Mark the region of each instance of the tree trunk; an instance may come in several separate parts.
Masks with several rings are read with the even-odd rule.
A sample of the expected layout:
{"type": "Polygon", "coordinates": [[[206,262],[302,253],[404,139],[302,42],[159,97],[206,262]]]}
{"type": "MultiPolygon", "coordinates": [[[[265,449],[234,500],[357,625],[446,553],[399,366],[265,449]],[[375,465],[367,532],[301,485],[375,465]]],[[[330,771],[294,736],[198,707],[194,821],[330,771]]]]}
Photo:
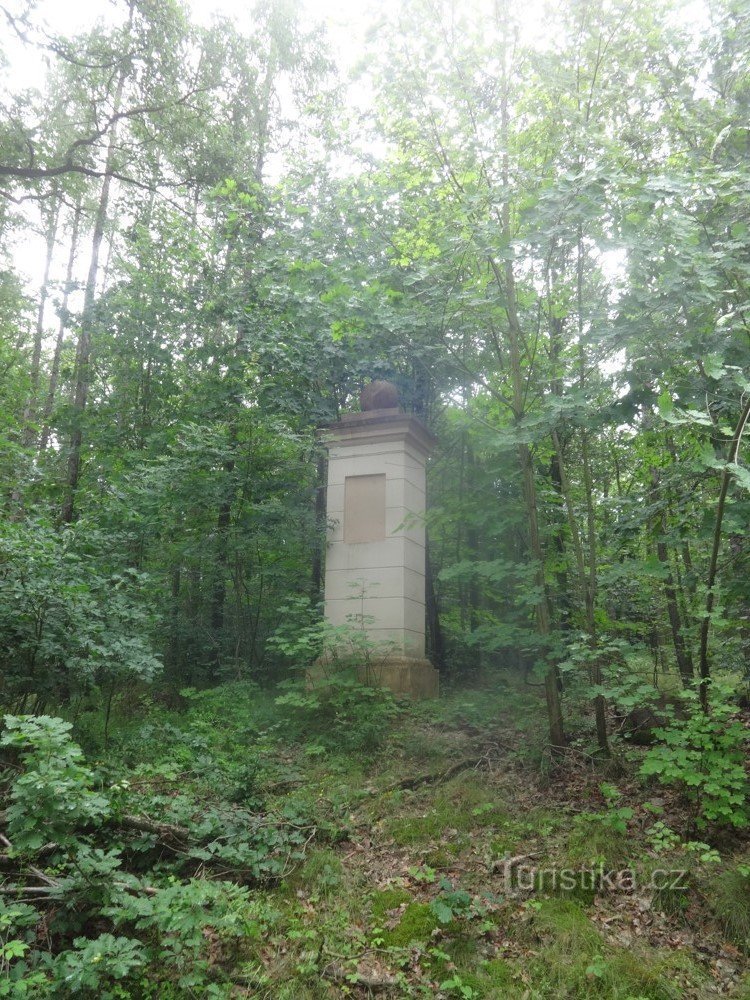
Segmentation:
{"type": "MultiPolygon", "coordinates": [[[[587,570],[581,533],[573,504],[569,481],[558,434],[553,430],[552,437],[557,457],[560,479],[560,485],[565,504],[570,534],[578,573],[580,593],[584,604],[586,629],[590,645],[589,677],[593,686],[600,686],[602,682],[601,667],[596,649],[597,643],[597,636],[595,614],[595,596],[592,590],[591,577],[587,570]]],[[[603,754],[609,755],[609,750],[606,719],[606,704],[602,694],[597,694],[594,698],[595,719],[598,745],[603,754]]]]}
{"type": "Polygon", "coordinates": [[[68,306],[70,294],[73,289],[73,273],[77,251],[82,206],[80,198],[74,212],[73,225],[62,300],[59,313],[59,323],[49,381],[48,389],[42,416],[42,431],[39,446],[40,454],[44,452],[48,446],[50,434],[50,427],[49,422],[55,401],[65,334],[68,327],[68,306]]]}
{"type": "Polygon", "coordinates": [[[436,591],[429,539],[426,533],[425,540],[425,571],[428,654],[434,667],[441,672],[445,670],[445,642],[439,615],[439,603],[436,591]]]}
{"type": "MultiPolygon", "coordinates": [[[[536,487],[531,449],[526,443],[519,443],[517,452],[527,516],[530,554],[534,564],[535,582],[538,596],[535,607],[537,632],[543,647],[547,646],[551,632],[551,620],[545,576],[545,561],[539,526],[536,487]]],[[[522,332],[518,315],[516,285],[512,259],[506,259],[502,267],[490,256],[489,261],[503,299],[508,325],[508,337],[513,416],[518,423],[525,413],[525,386],[521,357],[522,332]]],[[[510,179],[509,156],[509,68],[506,55],[503,61],[501,106],[502,160],[503,189],[506,193],[502,204],[500,217],[502,236],[506,246],[512,246],[509,203],[510,179]]],[[[548,719],[550,743],[553,750],[563,748],[565,741],[558,672],[555,665],[548,663],[544,680],[548,719]]]]}
{"type": "MultiPolygon", "coordinates": [[[[656,548],[658,561],[665,569],[663,587],[677,665],[684,686],[690,686],[694,677],[694,666],[691,652],[684,639],[683,628],[667,545],[665,539],[667,531],[667,521],[665,509],[663,507],[656,519],[656,548]]],[[[652,501],[655,505],[658,500],[660,479],[658,469],[653,467],[651,471],[652,485],[652,501]]]]}
{"type": "Polygon", "coordinates": [[[750,398],[748,398],[741,413],[732,438],[727,459],[727,465],[723,470],[715,523],[712,549],[707,580],[707,593],[705,611],[700,631],[700,699],[704,711],[708,711],[708,682],[710,678],[710,667],[708,657],[708,640],[712,613],[715,601],[714,587],[716,582],[724,512],[731,474],[729,466],[736,463],[745,428],[750,418],[750,398]]]}
{"type": "Polygon", "coordinates": [[[226,590],[226,583],[228,567],[228,539],[231,522],[232,500],[229,492],[236,464],[232,458],[224,463],[224,472],[228,481],[228,494],[219,507],[216,526],[217,536],[217,548],[215,562],[215,575],[211,598],[210,617],[211,640],[213,649],[211,669],[211,681],[219,679],[225,645],[224,637],[226,590]]]}
{"type": "MultiPolygon", "coordinates": [[[[110,132],[101,191],[95,219],[90,262],[85,291],[80,333],[77,349],[75,384],[73,398],[74,419],[69,448],[66,490],[61,512],[61,521],[67,524],[72,523],[74,516],[75,499],[80,475],[82,438],[83,434],[82,423],[87,404],[90,381],[90,364],[97,279],[99,270],[100,254],[107,218],[117,139],[117,129],[113,126],[110,132]]],[[[117,80],[113,103],[113,114],[119,114],[128,66],[127,62],[123,61],[117,80]]],[[[133,5],[130,10],[130,24],[133,17],[133,5]]]]}
{"type": "Polygon", "coordinates": [[[311,599],[316,605],[323,599],[323,559],[325,543],[326,518],[327,510],[327,462],[324,455],[319,455],[316,464],[316,484],[314,500],[314,512],[315,534],[311,567],[311,599]]]}
{"type": "Polygon", "coordinates": [[[37,435],[37,431],[34,425],[37,416],[42,345],[44,332],[44,315],[49,292],[49,277],[54,251],[60,211],[59,199],[51,209],[46,232],[46,251],[43,277],[40,290],[35,329],[30,376],[30,387],[28,400],[23,419],[24,429],[23,442],[26,447],[31,447],[37,435]]]}

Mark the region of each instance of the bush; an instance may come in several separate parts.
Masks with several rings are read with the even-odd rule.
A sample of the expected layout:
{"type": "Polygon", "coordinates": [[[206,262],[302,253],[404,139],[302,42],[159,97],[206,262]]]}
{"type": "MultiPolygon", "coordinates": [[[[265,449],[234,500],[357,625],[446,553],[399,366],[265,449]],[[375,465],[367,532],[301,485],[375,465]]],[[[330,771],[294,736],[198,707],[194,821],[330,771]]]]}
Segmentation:
{"type": "Polygon", "coordinates": [[[98,687],[106,699],[107,711],[116,690],[127,680],[150,681],[161,668],[148,640],[155,621],[138,593],[148,578],[131,569],[109,570],[101,553],[111,549],[111,539],[98,538],[87,528],[85,549],[77,550],[78,536],[75,528],[62,532],[38,523],[19,524],[13,522],[0,527],[0,695],[5,705],[22,712],[33,697],[38,712],[51,702],[60,704],[98,687]],[[92,541],[101,550],[98,556],[91,552],[92,541]]]}
{"type": "Polygon", "coordinates": [[[679,787],[692,805],[693,821],[703,827],[708,821],[741,828],[747,824],[747,778],[743,764],[747,734],[742,724],[734,718],[735,708],[725,699],[728,692],[714,684],[713,689],[713,706],[710,714],[703,713],[696,692],[686,693],[687,718],[680,720],[673,718],[667,725],[654,731],[664,743],[649,749],[639,771],[644,776],[655,776],[661,783],[679,787]]]}
{"type": "Polygon", "coordinates": [[[350,674],[342,671],[334,674],[320,683],[319,688],[309,689],[300,681],[286,682],[287,693],[276,699],[276,704],[289,710],[288,727],[299,739],[312,740],[329,749],[358,753],[370,753],[383,745],[392,720],[398,712],[396,701],[390,692],[382,688],[362,684],[350,674]]]}
{"type": "Polygon", "coordinates": [[[82,762],[82,752],[69,736],[71,725],[61,719],[44,716],[34,717],[5,716],[5,730],[0,737],[0,745],[16,748],[19,752],[25,770],[13,781],[10,794],[11,802],[6,814],[9,833],[16,852],[36,851],[50,840],[62,847],[76,842],[75,827],[83,824],[100,821],[109,811],[108,799],[92,789],[94,775],[82,762]]]}

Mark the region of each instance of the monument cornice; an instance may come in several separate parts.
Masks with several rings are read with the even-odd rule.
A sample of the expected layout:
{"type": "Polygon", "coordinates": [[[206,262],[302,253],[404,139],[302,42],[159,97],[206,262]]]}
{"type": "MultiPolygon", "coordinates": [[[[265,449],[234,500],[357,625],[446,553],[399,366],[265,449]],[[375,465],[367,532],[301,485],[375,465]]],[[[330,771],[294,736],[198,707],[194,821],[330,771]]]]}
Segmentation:
{"type": "Polygon", "coordinates": [[[437,440],[436,436],[414,415],[407,414],[399,409],[390,408],[345,414],[334,423],[321,428],[321,435],[325,443],[352,446],[402,441],[416,448],[426,455],[431,452],[437,440]]]}

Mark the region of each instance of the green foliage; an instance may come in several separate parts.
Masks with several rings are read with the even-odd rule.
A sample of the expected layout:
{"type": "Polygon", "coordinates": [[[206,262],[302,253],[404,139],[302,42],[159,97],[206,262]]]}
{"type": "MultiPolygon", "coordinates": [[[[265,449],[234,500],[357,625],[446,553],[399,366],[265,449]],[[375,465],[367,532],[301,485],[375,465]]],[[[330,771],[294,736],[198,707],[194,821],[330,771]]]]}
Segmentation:
{"type": "Polygon", "coordinates": [[[70,846],[77,841],[76,826],[100,823],[108,814],[110,808],[109,799],[93,788],[94,774],[82,762],[82,751],[70,738],[71,724],[52,717],[6,716],[4,720],[5,729],[0,737],[0,745],[17,750],[23,765],[23,772],[13,781],[10,792],[11,804],[7,811],[8,827],[15,851],[32,853],[50,841],[62,847],[70,846]]]}
{"type": "Polygon", "coordinates": [[[439,884],[440,891],[438,895],[430,904],[435,915],[442,924],[449,924],[455,919],[467,918],[477,916],[482,911],[476,905],[470,893],[463,889],[454,887],[450,879],[442,878],[439,884]]]}
{"type": "Polygon", "coordinates": [[[157,966],[163,964],[182,989],[198,989],[206,982],[212,963],[207,938],[212,937],[218,950],[234,952],[241,941],[258,937],[261,925],[257,918],[258,908],[252,906],[247,889],[230,883],[195,880],[186,883],[173,882],[152,894],[123,897],[116,905],[104,908],[103,913],[111,918],[116,926],[132,927],[151,943],[149,958],[157,966]]]}
{"type": "Polygon", "coordinates": [[[32,972],[27,957],[36,940],[36,926],[40,915],[33,907],[21,902],[6,902],[6,897],[0,897],[0,997],[17,998],[28,996],[45,996],[43,988],[48,981],[42,972],[32,972]]]}
{"type": "Polygon", "coordinates": [[[714,703],[710,715],[703,712],[695,695],[687,701],[688,714],[685,720],[674,720],[656,732],[663,743],[649,749],[639,771],[645,777],[655,776],[660,782],[680,788],[692,806],[694,820],[702,826],[709,822],[738,827],[744,827],[748,821],[746,805],[748,785],[743,763],[747,736],[743,725],[734,718],[735,710],[730,703],[720,700],[721,690],[714,688],[714,703]]]}
{"type": "Polygon", "coordinates": [[[20,861],[34,857],[51,839],[56,846],[56,863],[48,899],[55,904],[50,926],[59,940],[70,938],[72,946],[49,953],[40,949],[35,930],[42,914],[22,903],[0,910],[1,955],[13,982],[36,983],[41,995],[123,997],[138,995],[140,976],[162,983],[165,989],[214,991],[222,977],[222,963],[259,935],[268,911],[253,902],[246,887],[228,881],[179,878],[179,869],[205,867],[262,882],[278,878],[304,857],[304,847],[311,835],[309,821],[290,803],[278,815],[250,813],[228,803],[197,801],[187,795],[162,795],[132,787],[128,780],[112,783],[109,798],[94,791],[96,779],[70,735],[71,724],[55,718],[7,716],[1,745],[18,754],[22,768],[11,784],[6,827],[20,861]],[[117,820],[128,808],[158,813],[164,822],[184,825],[191,833],[179,852],[182,860],[157,867],[148,881],[128,868],[134,858],[150,854],[157,838],[153,835],[117,836],[117,820]],[[107,849],[91,844],[98,825],[109,819],[107,849]],[[111,928],[94,937],[81,932],[102,921],[111,928]]]}
{"type": "Polygon", "coordinates": [[[357,753],[370,753],[382,746],[391,724],[399,710],[396,701],[387,689],[362,683],[347,670],[338,670],[316,681],[314,687],[305,681],[291,681],[281,684],[288,692],[276,698],[276,705],[287,710],[286,730],[298,738],[312,739],[321,746],[333,750],[357,753]]]}
{"type": "Polygon", "coordinates": [[[162,668],[151,647],[150,637],[154,624],[154,616],[137,594],[146,585],[146,577],[132,569],[120,568],[108,572],[103,555],[107,542],[90,531],[72,530],[62,533],[38,522],[6,523],[0,531],[0,659],[3,675],[3,697],[6,704],[24,704],[34,695],[39,706],[51,700],[68,701],[96,688],[109,694],[128,680],[150,681],[162,668]]]}
{"type": "Polygon", "coordinates": [[[106,932],[95,939],[77,938],[74,942],[75,948],[61,953],[50,963],[55,988],[60,996],[73,997],[83,994],[96,995],[103,998],[123,997],[122,993],[108,988],[115,982],[129,978],[135,971],[146,965],[147,953],[139,941],[124,937],[116,937],[106,932]]]}

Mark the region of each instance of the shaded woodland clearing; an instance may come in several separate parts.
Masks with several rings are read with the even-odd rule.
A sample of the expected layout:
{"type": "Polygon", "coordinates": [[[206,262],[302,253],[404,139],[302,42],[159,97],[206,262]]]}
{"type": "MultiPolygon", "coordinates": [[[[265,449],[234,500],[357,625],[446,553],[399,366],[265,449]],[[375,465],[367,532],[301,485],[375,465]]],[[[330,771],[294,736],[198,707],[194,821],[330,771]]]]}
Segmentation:
{"type": "MultiPolygon", "coordinates": [[[[41,897],[48,943],[78,920],[79,933],[111,929],[143,943],[139,961],[124,974],[106,951],[87,986],[102,995],[181,996],[331,997],[351,995],[466,997],[747,997],[750,984],[745,948],[750,919],[747,836],[702,831],[722,852],[692,839],[690,811],[682,797],[637,777],[644,749],[623,747],[608,776],[588,753],[572,750],[550,768],[538,730],[544,708],[539,696],[514,683],[503,692],[456,691],[436,705],[404,706],[397,710],[364,747],[356,744],[356,714],[336,728],[316,728],[312,713],[299,720],[297,737],[269,700],[248,689],[197,697],[186,713],[153,713],[150,720],[124,731],[105,757],[109,789],[116,789],[118,808],[91,838],[120,854],[117,868],[89,866],[82,885],[40,859],[33,867],[11,862],[23,872],[20,899],[41,897]],[[179,873],[186,900],[169,899],[174,922],[148,923],[148,903],[162,891],[159,870],[179,873]],[[583,875],[572,888],[551,885],[552,872],[566,869],[583,875]],[[635,884],[607,885],[601,874],[630,868],[635,884]],[[277,835],[248,842],[251,814],[277,835]],[[654,870],[681,874],[679,888],[652,884],[654,870]],[[200,882],[217,890],[203,898],[197,924],[190,917],[200,882]],[[222,818],[220,830],[204,823],[214,809],[222,818]],[[176,946],[184,933],[186,953],[176,946]]],[[[71,972],[85,991],[86,967],[69,962],[71,972]]]]}
{"type": "MultiPolygon", "coordinates": [[[[263,0],[243,30],[223,19],[201,26],[177,0],[114,0],[105,19],[67,37],[44,24],[44,5],[5,0],[0,48],[0,489],[0,996],[131,998],[366,995],[656,998],[748,995],[747,705],[750,670],[750,477],[746,437],[750,408],[750,11],[747,0],[553,4],[539,11],[540,32],[528,32],[528,10],[512,2],[405,0],[391,19],[374,10],[354,80],[343,79],[324,27],[292,0],[263,0]],[[327,535],[320,427],[355,409],[362,385],[386,378],[440,442],[428,471],[428,636],[446,697],[428,706],[402,706],[343,671],[321,692],[301,680],[334,641],[320,608],[327,535]],[[555,889],[555,872],[602,867],[597,888],[555,889]],[[687,870],[688,890],[641,889],[663,867],[687,870]],[[38,87],[20,89],[8,68],[20,59],[39,66],[38,87]],[[638,886],[613,891],[604,876],[632,866],[638,886]],[[31,247],[32,274],[16,250],[31,247]]],[[[354,610],[351,647],[367,665],[375,655],[354,610]]]]}

